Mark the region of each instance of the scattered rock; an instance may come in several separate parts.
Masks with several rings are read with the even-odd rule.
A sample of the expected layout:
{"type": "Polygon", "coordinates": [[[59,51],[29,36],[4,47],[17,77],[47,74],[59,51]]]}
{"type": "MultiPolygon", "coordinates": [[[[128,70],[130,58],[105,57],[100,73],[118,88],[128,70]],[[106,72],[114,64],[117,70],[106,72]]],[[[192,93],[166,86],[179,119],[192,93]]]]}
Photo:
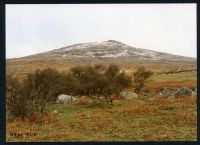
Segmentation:
{"type": "Polygon", "coordinates": [[[176,97],[179,96],[186,96],[190,97],[194,95],[196,93],[194,92],[190,89],[186,87],[183,87],[181,88],[176,92],[174,96],[176,97]]]}
{"type": "Polygon", "coordinates": [[[56,114],[59,112],[57,110],[52,110],[54,111],[51,113],[56,114]]]}
{"type": "Polygon", "coordinates": [[[197,88],[195,86],[194,91],[195,92],[197,93],[197,88]]]}
{"type": "Polygon", "coordinates": [[[130,100],[128,99],[133,99],[137,98],[138,95],[136,93],[132,92],[120,92],[119,96],[125,99],[130,100]]]}
{"type": "Polygon", "coordinates": [[[149,99],[150,100],[154,100],[162,98],[166,98],[171,99],[182,96],[182,97],[185,96],[191,97],[192,96],[196,96],[196,92],[195,92],[190,89],[186,87],[183,87],[177,90],[178,89],[163,87],[165,88],[161,88],[159,92],[154,96],[149,99]]]}
{"type": "Polygon", "coordinates": [[[166,98],[174,95],[177,90],[173,88],[164,87],[162,88],[161,88],[157,94],[149,99],[150,100],[154,100],[162,98],[166,98]]]}
{"type": "Polygon", "coordinates": [[[56,103],[65,103],[75,101],[78,99],[74,97],[69,95],[62,94],[58,96],[56,103]]]}
{"type": "Polygon", "coordinates": [[[120,92],[119,96],[120,94],[120,97],[125,97],[126,96],[126,92],[120,92]]]}

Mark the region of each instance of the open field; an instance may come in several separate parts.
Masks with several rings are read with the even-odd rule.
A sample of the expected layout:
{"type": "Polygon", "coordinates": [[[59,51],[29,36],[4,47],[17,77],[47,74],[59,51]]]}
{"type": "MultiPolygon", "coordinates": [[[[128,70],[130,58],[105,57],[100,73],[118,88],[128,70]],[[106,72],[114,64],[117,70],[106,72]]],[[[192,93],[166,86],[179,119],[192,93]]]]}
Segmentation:
{"type": "Polygon", "coordinates": [[[153,75],[151,78],[151,79],[153,82],[166,81],[181,81],[186,80],[184,81],[196,80],[197,78],[197,72],[195,71],[191,71],[189,72],[183,72],[177,73],[165,74],[161,74],[153,75]]]}
{"type": "MultiPolygon", "coordinates": [[[[112,105],[105,104],[101,103],[80,105],[74,104],[54,104],[49,106],[50,112],[57,110],[59,114],[53,114],[51,113],[45,117],[43,122],[38,124],[18,119],[13,122],[7,122],[6,128],[7,130],[6,140],[9,141],[178,141],[193,141],[197,140],[197,109],[196,98],[177,98],[172,100],[164,99],[153,101],[148,101],[148,98],[153,96],[160,88],[165,87],[179,88],[183,86],[194,89],[197,85],[197,79],[196,64],[193,62],[151,62],[127,60],[125,59],[120,61],[112,59],[113,60],[107,60],[93,59],[92,61],[88,60],[78,60],[74,59],[70,60],[66,58],[61,60],[59,59],[45,59],[36,58],[32,59],[7,60],[6,65],[6,73],[13,73],[19,80],[23,80],[27,74],[38,69],[52,68],[61,72],[64,71],[68,71],[73,65],[83,65],[87,64],[92,65],[100,63],[102,64],[117,63],[120,67],[123,70],[130,75],[135,72],[138,67],[143,66],[154,73],[147,84],[151,92],[148,96],[138,95],[138,98],[133,100],[115,100],[112,105]],[[19,133],[23,134],[28,133],[36,133],[36,136],[11,136],[10,133],[19,133]],[[179,69],[188,70],[194,70],[192,71],[166,74],[170,71],[175,72],[179,69]]],[[[134,90],[130,87],[124,90],[134,90]]]]}
{"type": "Polygon", "coordinates": [[[155,90],[159,89],[163,87],[166,87],[179,88],[184,86],[189,88],[194,89],[197,85],[197,72],[195,71],[192,71],[188,72],[184,72],[168,74],[159,74],[153,75],[150,79],[151,81],[147,84],[150,89],[155,90]]]}
{"type": "MultiPolygon", "coordinates": [[[[6,140],[9,141],[179,141],[197,141],[197,107],[196,98],[194,97],[170,99],[163,99],[152,101],[147,101],[148,96],[144,97],[139,95],[137,99],[131,100],[115,100],[112,106],[110,105],[101,103],[81,105],[73,104],[54,104],[49,106],[50,112],[57,110],[59,114],[48,114],[42,123],[38,124],[27,121],[16,120],[13,122],[8,122],[6,127],[7,131],[6,140]],[[21,134],[30,133],[36,133],[36,136],[23,136],[13,137],[9,135],[16,132],[21,134]]],[[[172,74],[157,74],[152,76],[148,85],[151,90],[153,95],[158,88],[165,87],[171,87],[178,88],[184,86],[191,88],[196,87],[196,72],[187,72],[172,74]]]]}
{"type": "Polygon", "coordinates": [[[93,105],[57,104],[49,106],[50,111],[51,110],[57,109],[59,113],[57,116],[49,117],[41,124],[17,121],[7,124],[7,141],[149,141],[178,141],[176,140],[185,141],[193,141],[197,140],[197,113],[196,98],[178,98],[173,100],[169,100],[163,99],[151,102],[140,99],[132,101],[120,100],[116,100],[112,106],[104,104],[93,105]],[[13,137],[9,134],[14,132],[23,133],[36,133],[36,136],[13,137]]]}
{"type": "MultiPolygon", "coordinates": [[[[9,73],[14,73],[16,77],[22,80],[25,78],[28,73],[33,72],[37,69],[41,69],[50,68],[55,69],[61,72],[63,71],[67,71],[72,67],[78,65],[87,65],[104,64],[102,65],[116,64],[120,67],[122,71],[124,71],[128,74],[132,75],[132,73],[136,71],[138,68],[143,66],[148,70],[153,71],[151,72],[162,73],[171,71],[184,70],[196,70],[196,62],[194,61],[185,61],[187,62],[181,61],[150,61],[146,60],[130,59],[125,59],[120,58],[120,60],[116,58],[109,59],[109,58],[105,59],[95,58],[86,58],[88,59],[80,58],[72,58],[74,59],[68,58],[39,58],[35,57],[37,58],[22,59],[24,58],[6,60],[6,72],[9,73]]],[[[164,79],[162,78],[167,76],[164,76],[160,79],[164,79]]]]}

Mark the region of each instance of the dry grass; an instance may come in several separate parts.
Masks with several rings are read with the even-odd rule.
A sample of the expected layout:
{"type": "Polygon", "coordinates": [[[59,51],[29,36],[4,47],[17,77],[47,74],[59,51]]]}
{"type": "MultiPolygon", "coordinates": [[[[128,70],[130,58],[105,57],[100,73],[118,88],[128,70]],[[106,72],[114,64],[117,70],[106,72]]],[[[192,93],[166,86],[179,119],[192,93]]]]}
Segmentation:
{"type": "Polygon", "coordinates": [[[77,105],[86,105],[91,104],[92,100],[86,97],[82,97],[84,96],[80,97],[76,100],[74,104],[77,105]]]}
{"type": "Polygon", "coordinates": [[[134,58],[132,59],[121,58],[120,60],[117,58],[110,58],[105,59],[97,58],[45,58],[32,57],[28,58],[14,59],[6,60],[6,68],[7,72],[15,72],[16,76],[21,80],[23,80],[28,73],[31,72],[35,71],[37,69],[42,69],[49,68],[56,69],[59,71],[67,71],[72,67],[78,65],[90,65],[101,64],[105,65],[114,64],[112,63],[119,65],[122,70],[131,75],[134,72],[140,67],[144,66],[148,70],[159,73],[164,72],[175,71],[181,66],[186,70],[195,70],[196,68],[196,62],[173,61],[158,61],[138,60],[134,58]]]}
{"type": "MultiPolygon", "coordinates": [[[[49,106],[50,111],[58,110],[58,115],[50,114],[44,117],[41,123],[35,123],[25,120],[16,119],[14,122],[7,122],[6,127],[6,141],[45,141],[43,142],[50,141],[197,141],[197,107],[196,98],[182,97],[174,99],[163,99],[152,101],[148,101],[143,96],[139,96],[138,99],[132,101],[128,100],[115,100],[112,106],[105,104],[91,104],[82,100],[76,104],[56,104],[49,106]],[[11,136],[11,133],[23,134],[23,136],[11,136]],[[36,132],[36,136],[27,136],[26,133],[32,134],[36,132]]],[[[19,61],[13,60],[6,61],[6,71],[8,73],[13,71],[19,80],[23,80],[27,74],[39,68],[42,69],[49,67],[50,68],[55,68],[59,71],[67,71],[72,66],[78,64],[82,65],[86,64],[86,60],[81,61],[75,60],[56,60],[58,59],[42,60],[38,58],[37,59],[23,60],[19,61]]],[[[131,75],[139,66],[144,66],[150,70],[157,72],[167,72],[170,70],[175,70],[180,66],[184,66],[185,69],[196,68],[195,63],[185,62],[158,62],[146,62],[144,61],[138,62],[127,60],[120,61],[116,60],[119,65],[131,75]]],[[[196,87],[197,82],[195,76],[192,77],[193,79],[187,77],[183,78],[181,74],[177,74],[175,81],[173,77],[174,76],[166,78],[159,75],[154,76],[155,81],[149,82],[148,87],[153,91],[161,88],[162,87],[170,87],[179,88],[185,86],[191,88],[196,87]]],[[[98,60],[90,61],[90,59],[87,63],[92,64],[101,62],[107,64],[108,60],[98,60]]],[[[132,90],[131,87],[126,90],[132,90]]],[[[113,63],[113,60],[108,61],[113,63]]]]}
{"type": "Polygon", "coordinates": [[[184,81],[167,81],[151,82],[147,84],[149,85],[147,85],[150,89],[155,90],[157,90],[163,87],[169,87],[176,88],[180,88],[184,86],[190,88],[195,88],[197,85],[197,80],[188,80],[190,81],[186,80],[182,80],[184,81]]]}
{"type": "Polygon", "coordinates": [[[86,105],[60,104],[54,105],[49,108],[53,110],[57,108],[58,112],[57,121],[46,122],[38,124],[28,122],[16,121],[11,123],[7,123],[7,141],[150,141],[167,141],[184,140],[182,141],[191,140],[197,140],[197,109],[196,98],[190,97],[181,97],[174,99],[163,99],[152,101],[147,101],[142,99],[138,99],[133,101],[117,100],[116,99],[113,106],[107,106],[104,104],[97,104],[96,106],[90,105],[86,105]],[[36,137],[11,137],[10,132],[28,132],[37,133],[36,137]]]}

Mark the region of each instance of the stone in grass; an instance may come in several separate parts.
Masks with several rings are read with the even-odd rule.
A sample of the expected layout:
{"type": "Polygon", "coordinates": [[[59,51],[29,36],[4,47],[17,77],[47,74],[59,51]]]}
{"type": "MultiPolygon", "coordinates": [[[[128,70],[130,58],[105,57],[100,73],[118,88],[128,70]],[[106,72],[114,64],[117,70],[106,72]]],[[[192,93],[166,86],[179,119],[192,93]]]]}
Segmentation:
{"type": "Polygon", "coordinates": [[[58,111],[57,110],[53,110],[53,114],[58,114],[58,111]]]}
{"type": "Polygon", "coordinates": [[[68,95],[63,94],[59,95],[56,101],[56,103],[63,103],[72,102],[77,100],[78,99],[74,97],[69,95],[68,95]]]}
{"type": "Polygon", "coordinates": [[[193,91],[190,89],[186,87],[183,87],[181,88],[177,91],[175,95],[182,96],[180,95],[187,96],[191,96],[193,91]]]}
{"type": "Polygon", "coordinates": [[[135,99],[139,96],[135,93],[133,92],[120,92],[119,96],[123,98],[128,100],[135,99]]]}
{"type": "Polygon", "coordinates": [[[154,96],[148,99],[150,100],[153,101],[151,100],[156,100],[162,98],[166,98],[174,95],[177,90],[173,88],[165,87],[164,87],[160,89],[158,93],[154,96]]]}
{"type": "Polygon", "coordinates": [[[195,92],[197,93],[197,88],[195,86],[194,91],[195,92]]]}
{"type": "Polygon", "coordinates": [[[181,87],[183,88],[178,89],[175,94],[167,98],[172,99],[178,97],[193,97],[197,95],[198,94],[194,91],[193,91],[190,89],[186,87],[181,87]]]}

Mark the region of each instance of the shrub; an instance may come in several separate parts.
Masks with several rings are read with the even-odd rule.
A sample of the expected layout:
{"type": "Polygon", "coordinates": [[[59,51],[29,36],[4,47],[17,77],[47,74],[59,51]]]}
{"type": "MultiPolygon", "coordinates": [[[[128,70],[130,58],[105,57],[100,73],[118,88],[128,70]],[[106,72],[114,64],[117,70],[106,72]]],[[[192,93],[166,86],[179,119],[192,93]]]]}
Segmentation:
{"type": "Polygon", "coordinates": [[[116,96],[122,89],[128,86],[131,82],[131,78],[124,73],[125,72],[120,73],[118,65],[111,65],[107,68],[104,66],[93,66],[77,66],[72,68],[69,73],[60,73],[56,71],[51,69],[37,70],[33,73],[29,73],[26,79],[21,83],[15,78],[13,76],[9,75],[6,76],[6,90],[7,96],[6,101],[8,110],[12,113],[14,117],[27,118],[34,120],[33,118],[37,118],[37,121],[43,114],[48,112],[47,107],[49,103],[56,101],[58,95],[62,93],[66,94],[75,95],[81,95],[88,96],[91,98],[103,99],[108,103],[112,103],[113,97],[111,96],[116,96]],[[106,70],[103,72],[99,71],[101,67],[106,70]]]}
{"type": "Polygon", "coordinates": [[[104,65],[100,64],[96,64],[94,67],[97,71],[102,72],[100,71],[105,71],[106,67],[104,65]]]}
{"type": "Polygon", "coordinates": [[[146,71],[144,67],[142,67],[138,69],[137,72],[136,72],[133,74],[134,78],[134,84],[135,90],[138,94],[145,86],[145,85],[148,81],[148,80],[152,74],[152,72],[148,71],[146,71]]]}
{"type": "Polygon", "coordinates": [[[110,64],[108,68],[106,69],[105,74],[110,80],[114,80],[117,75],[119,72],[119,67],[118,66],[114,64],[110,64]]]}
{"type": "Polygon", "coordinates": [[[73,94],[78,95],[86,95],[91,97],[95,95],[98,91],[98,87],[103,85],[105,85],[101,83],[105,83],[105,82],[102,76],[94,67],[88,66],[79,66],[72,68],[71,71],[70,70],[72,76],[70,77],[74,78],[74,82],[71,84],[75,86],[73,92],[74,90],[73,94]]]}
{"type": "MultiPolygon", "coordinates": [[[[125,74],[125,72],[120,73],[120,69],[117,65],[113,64],[109,65],[109,66],[105,72],[105,76],[106,76],[109,82],[108,86],[105,89],[105,93],[109,94],[110,96],[117,95],[119,95],[120,91],[130,85],[132,81],[131,77],[125,74]]],[[[112,98],[113,99],[111,96],[110,101],[112,102],[112,98]]]]}
{"type": "Polygon", "coordinates": [[[8,110],[11,112],[14,117],[19,117],[23,119],[25,118],[29,118],[29,119],[33,118],[37,116],[38,117],[47,112],[47,105],[52,102],[56,99],[57,95],[61,93],[68,87],[66,82],[62,81],[67,79],[65,75],[51,69],[46,69],[44,70],[37,70],[36,72],[28,74],[26,79],[22,82],[24,83],[19,83],[17,79],[9,75],[7,76],[6,85],[7,98],[6,98],[8,110]]]}
{"type": "Polygon", "coordinates": [[[9,116],[7,117],[10,118],[19,117],[24,118],[26,115],[26,102],[22,95],[21,95],[23,91],[22,90],[22,86],[19,81],[15,78],[14,79],[13,75],[8,74],[7,76],[6,74],[6,108],[9,116]]]}
{"type": "MultiPolygon", "coordinates": [[[[76,84],[74,92],[75,95],[85,95],[90,97],[91,98],[98,98],[102,97],[108,102],[112,103],[112,97],[110,97],[114,94],[119,94],[119,93],[121,90],[131,84],[131,77],[126,75],[124,72],[120,73],[119,71],[119,67],[116,65],[112,65],[114,64],[110,65],[106,68],[104,73],[101,73],[97,67],[97,66],[91,67],[93,66],[78,66],[71,69],[70,73],[75,80],[74,83],[76,84]]],[[[105,68],[105,66],[101,66],[101,68],[105,68]]]]}
{"type": "Polygon", "coordinates": [[[132,80],[131,76],[126,75],[125,72],[120,73],[117,77],[116,80],[122,87],[127,87],[131,84],[132,80]]]}
{"type": "Polygon", "coordinates": [[[24,90],[27,97],[28,95],[31,100],[36,99],[41,99],[48,102],[53,102],[60,93],[62,93],[67,86],[63,79],[67,79],[66,78],[63,74],[57,72],[57,71],[50,69],[46,69],[42,70],[37,70],[35,71],[37,72],[28,74],[27,79],[25,79],[24,84],[24,90]]]}
{"type": "Polygon", "coordinates": [[[75,103],[75,105],[87,105],[92,103],[92,100],[84,96],[83,96],[79,98],[78,99],[75,103]]]}

